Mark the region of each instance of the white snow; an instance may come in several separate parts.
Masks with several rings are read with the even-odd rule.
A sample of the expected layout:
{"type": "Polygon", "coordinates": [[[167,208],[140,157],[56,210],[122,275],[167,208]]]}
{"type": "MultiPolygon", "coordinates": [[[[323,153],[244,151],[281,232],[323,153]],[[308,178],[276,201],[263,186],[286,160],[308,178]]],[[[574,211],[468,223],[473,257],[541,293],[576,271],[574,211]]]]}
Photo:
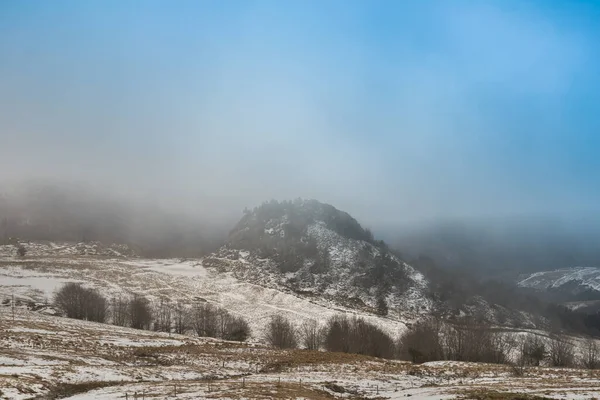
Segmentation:
{"type": "Polygon", "coordinates": [[[559,288],[564,285],[571,283],[575,283],[582,287],[597,291],[600,291],[600,268],[586,267],[573,267],[575,268],[562,269],[550,271],[537,272],[524,279],[519,282],[519,286],[532,288],[540,290],[546,290],[552,288],[559,288]]]}

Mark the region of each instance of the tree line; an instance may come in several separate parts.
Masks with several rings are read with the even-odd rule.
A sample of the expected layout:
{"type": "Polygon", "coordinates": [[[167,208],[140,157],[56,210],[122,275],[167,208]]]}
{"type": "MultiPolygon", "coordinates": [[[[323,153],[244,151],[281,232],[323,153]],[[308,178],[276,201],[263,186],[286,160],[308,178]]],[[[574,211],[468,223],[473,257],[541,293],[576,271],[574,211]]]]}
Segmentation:
{"type": "Polygon", "coordinates": [[[194,305],[190,305],[180,301],[172,302],[165,298],[152,302],[142,295],[134,294],[130,296],[122,295],[107,299],[95,289],[87,288],[78,283],[67,283],[58,290],[54,297],[54,306],[66,317],[102,323],[106,323],[138,329],[184,334],[193,332],[199,336],[219,338],[227,340],[244,341],[250,336],[250,329],[248,323],[242,318],[234,316],[222,308],[203,302],[194,305]]]}
{"type": "Polygon", "coordinates": [[[576,344],[568,337],[557,334],[551,334],[546,337],[533,333],[523,333],[505,332],[491,327],[487,322],[470,317],[466,317],[453,324],[442,324],[438,321],[432,320],[417,323],[398,340],[397,346],[399,358],[418,363],[443,360],[508,364],[514,366],[514,371],[522,373],[526,367],[545,365],[555,367],[579,367],[594,369],[600,369],[600,347],[595,339],[590,337],[585,341],[582,351],[578,352],[576,344]]]}
{"type": "MultiPolygon", "coordinates": [[[[565,336],[553,335],[545,338],[533,333],[508,333],[494,328],[484,320],[467,316],[451,324],[432,319],[416,323],[397,339],[376,325],[359,317],[350,317],[343,314],[331,316],[323,325],[314,320],[306,320],[299,326],[282,315],[273,315],[266,323],[263,337],[264,341],[276,348],[318,350],[358,354],[390,359],[399,359],[420,363],[442,360],[504,364],[512,364],[515,372],[522,371],[528,366],[581,367],[600,370],[600,346],[593,338],[586,341],[581,352],[577,352],[575,344],[565,336]]],[[[86,288],[78,283],[67,283],[55,294],[54,303],[58,310],[66,317],[143,329],[182,334],[192,333],[198,336],[238,341],[244,341],[250,337],[250,329],[247,321],[209,303],[204,302],[191,305],[180,302],[171,302],[164,298],[153,302],[140,295],[120,296],[107,299],[94,289],[86,288]]]]}

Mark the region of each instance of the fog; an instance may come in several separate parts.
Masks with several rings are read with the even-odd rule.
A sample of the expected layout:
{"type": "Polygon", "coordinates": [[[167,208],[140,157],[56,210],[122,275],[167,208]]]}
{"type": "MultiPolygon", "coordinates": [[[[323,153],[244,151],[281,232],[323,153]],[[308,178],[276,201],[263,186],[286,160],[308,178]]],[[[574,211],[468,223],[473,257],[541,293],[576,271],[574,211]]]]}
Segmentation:
{"type": "Polygon", "coordinates": [[[600,97],[598,29],[593,23],[600,15],[598,7],[566,3],[552,8],[545,2],[403,2],[176,2],[3,2],[0,6],[0,175],[3,193],[25,183],[85,188],[138,210],[147,207],[229,230],[244,210],[270,199],[315,198],[349,212],[365,225],[386,232],[429,226],[440,221],[482,221],[526,218],[554,219],[571,224],[600,211],[598,114],[596,108],[600,97]]]}

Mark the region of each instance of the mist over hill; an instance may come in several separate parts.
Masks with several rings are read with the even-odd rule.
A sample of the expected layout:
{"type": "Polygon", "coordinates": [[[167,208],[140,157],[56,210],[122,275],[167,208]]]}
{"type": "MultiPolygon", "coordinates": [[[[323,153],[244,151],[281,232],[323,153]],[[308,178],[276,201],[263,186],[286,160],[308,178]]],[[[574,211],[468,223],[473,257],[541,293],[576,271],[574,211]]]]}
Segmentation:
{"type": "Polygon", "coordinates": [[[423,255],[431,258],[440,267],[455,269],[464,269],[483,277],[517,278],[518,274],[580,266],[600,266],[600,248],[597,244],[600,236],[600,221],[592,215],[585,218],[559,219],[555,217],[533,216],[525,216],[518,218],[490,218],[478,220],[471,219],[447,221],[440,221],[410,228],[402,227],[388,228],[384,230],[386,239],[409,260],[423,255]]]}
{"type": "Polygon", "coordinates": [[[226,236],[227,228],[207,221],[196,215],[162,207],[150,201],[136,201],[107,192],[93,189],[88,185],[77,184],[28,182],[12,185],[3,185],[0,189],[0,240],[8,243],[11,237],[23,240],[68,241],[77,242],[100,241],[108,244],[119,243],[131,245],[139,254],[156,257],[177,257],[200,256],[218,248],[226,236]]]}

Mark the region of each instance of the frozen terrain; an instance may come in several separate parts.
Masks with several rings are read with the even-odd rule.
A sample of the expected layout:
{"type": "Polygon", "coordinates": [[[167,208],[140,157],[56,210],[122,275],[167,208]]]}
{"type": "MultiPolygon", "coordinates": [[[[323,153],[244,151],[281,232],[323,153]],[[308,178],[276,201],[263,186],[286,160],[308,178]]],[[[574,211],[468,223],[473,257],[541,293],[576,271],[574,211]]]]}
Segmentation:
{"type": "Polygon", "coordinates": [[[347,354],[299,350],[287,351],[271,349],[259,344],[246,344],[138,330],[44,315],[21,309],[16,310],[14,321],[9,307],[1,307],[0,312],[0,398],[21,400],[41,398],[100,399],[132,398],[135,393],[145,398],[178,399],[218,398],[231,399],[404,399],[408,397],[416,399],[484,398],[491,393],[524,393],[556,399],[588,399],[600,396],[600,371],[530,367],[522,377],[515,377],[509,366],[453,362],[433,362],[420,365],[347,354]]]}
{"type": "MultiPolygon", "coordinates": [[[[81,282],[86,286],[96,288],[109,298],[123,294],[141,293],[151,300],[166,299],[172,302],[181,301],[188,305],[206,301],[224,308],[235,315],[242,316],[249,322],[255,338],[260,338],[266,321],[274,314],[282,314],[299,323],[308,318],[323,322],[334,314],[343,313],[361,316],[378,325],[396,337],[406,329],[406,319],[392,313],[385,318],[363,311],[340,306],[320,298],[302,297],[288,290],[251,283],[237,278],[233,273],[205,266],[203,260],[116,258],[64,255],[59,253],[30,255],[22,258],[12,256],[10,251],[4,250],[5,257],[0,257],[0,301],[14,297],[25,302],[43,303],[52,299],[54,291],[66,282],[81,282]]],[[[224,264],[232,261],[223,259],[224,264]]]]}
{"type": "Polygon", "coordinates": [[[531,288],[539,290],[545,290],[567,288],[573,291],[581,291],[590,290],[600,292],[600,268],[586,267],[575,267],[573,268],[561,269],[550,271],[537,272],[520,281],[518,286],[531,288]]]}

